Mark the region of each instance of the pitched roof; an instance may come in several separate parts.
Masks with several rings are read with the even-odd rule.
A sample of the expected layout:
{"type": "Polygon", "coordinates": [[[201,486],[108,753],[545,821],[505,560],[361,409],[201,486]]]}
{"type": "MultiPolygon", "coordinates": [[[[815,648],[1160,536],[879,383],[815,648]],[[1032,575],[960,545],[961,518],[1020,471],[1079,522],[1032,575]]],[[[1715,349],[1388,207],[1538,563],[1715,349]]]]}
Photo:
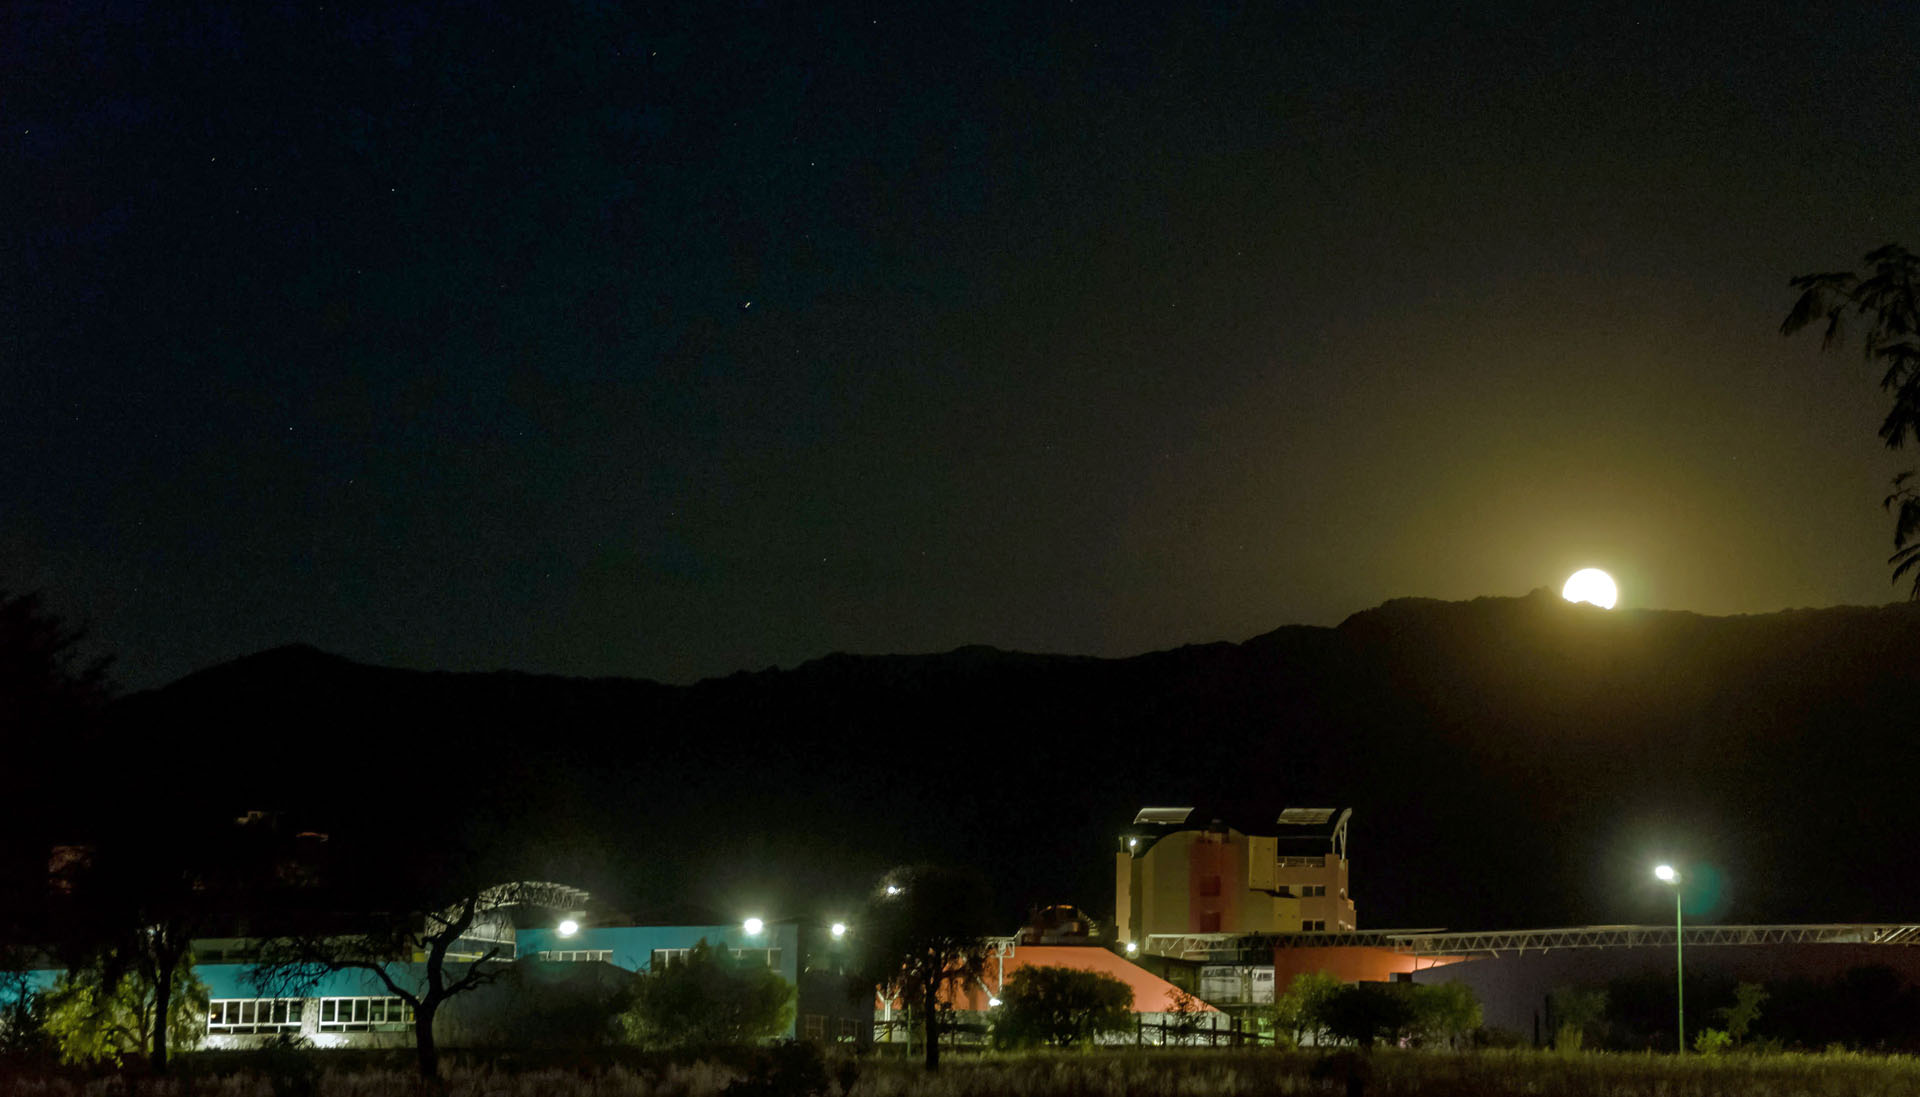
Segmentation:
{"type": "MultiPolygon", "coordinates": [[[[1000,976],[1009,977],[1023,967],[1063,967],[1110,976],[1127,984],[1134,993],[1133,1011],[1137,1013],[1157,1013],[1170,1011],[1179,988],[1106,948],[1087,946],[1021,946],[1014,949],[999,966],[990,958],[986,981],[997,990],[1000,976]]],[[[1196,999],[1193,1007],[1203,1012],[1218,1012],[1196,999]]]]}

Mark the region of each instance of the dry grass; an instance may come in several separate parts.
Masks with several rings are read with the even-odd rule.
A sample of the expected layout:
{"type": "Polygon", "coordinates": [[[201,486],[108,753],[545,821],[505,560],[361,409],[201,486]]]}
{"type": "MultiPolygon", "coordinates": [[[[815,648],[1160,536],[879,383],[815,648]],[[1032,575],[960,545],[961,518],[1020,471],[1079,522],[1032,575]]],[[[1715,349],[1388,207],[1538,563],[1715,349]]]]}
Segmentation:
{"type": "MultiPolygon", "coordinates": [[[[1599,1054],[1563,1056],[1521,1050],[1456,1054],[1382,1051],[1366,1062],[1366,1093],[1375,1097],[1907,1097],[1920,1093],[1920,1060],[1846,1055],[1798,1055],[1711,1059],[1599,1054]]],[[[850,1092],[826,1097],[1289,1097],[1345,1094],[1344,1071],[1355,1059],[1298,1052],[1130,1051],[951,1057],[938,1075],[928,1076],[914,1062],[867,1061],[850,1092]]],[[[466,1066],[448,1069],[442,1093],[447,1097],[718,1097],[739,1075],[730,1068],[706,1062],[645,1069],[615,1066],[587,1071],[466,1066]]],[[[254,1072],[152,1080],[65,1075],[0,1077],[0,1090],[13,1097],[278,1097],[273,1079],[254,1072]]],[[[314,1078],[313,1097],[417,1097],[421,1090],[413,1076],[402,1070],[320,1070],[314,1078]]]]}

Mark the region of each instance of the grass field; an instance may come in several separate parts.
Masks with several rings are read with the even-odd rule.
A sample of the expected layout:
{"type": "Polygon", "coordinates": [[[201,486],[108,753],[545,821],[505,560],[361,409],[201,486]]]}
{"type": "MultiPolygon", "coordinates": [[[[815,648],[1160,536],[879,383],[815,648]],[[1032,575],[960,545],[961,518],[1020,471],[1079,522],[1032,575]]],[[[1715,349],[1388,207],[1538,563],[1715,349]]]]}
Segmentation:
{"type": "MultiPolygon", "coordinates": [[[[1365,1094],[1392,1097],[1902,1097],[1920,1094],[1920,1059],[1848,1055],[1789,1055],[1677,1060],[1660,1056],[1599,1054],[1564,1056],[1528,1051],[1449,1053],[1380,1051],[1364,1062],[1365,1094]]],[[[1343,1095],[1356,1057],[1291,1052],[1130,1051],[951,1057],[938,1075],[928,1076],[915,1064],[896,1061],[864,1061],[849,1090],[831,1081],[822,1097],[1276,1097],[1280,1095],[1343,1095]]],[[[327,1070],[322,1056],[314,1073],[273,1076],[248,1070],[210,1072],[185,1059],[178,1076],[164,1080],[27,1073],[0,1075],[0,1088],[13,1097],[409,1097],[421,1091],[405,1070],[327,1070]]],[[[742,1077],[738,1070],[705,1062],[642,1069],[617,1066],[586,1071],[549,1068],[518,1070],[500,1066],[457,1066],[447,1070],[443,1093],[450,1097],[718,1097],[742,1077]]],[[[775,1084],[736,1091],[766,1097],[800,1094],[775,1084]]]]}

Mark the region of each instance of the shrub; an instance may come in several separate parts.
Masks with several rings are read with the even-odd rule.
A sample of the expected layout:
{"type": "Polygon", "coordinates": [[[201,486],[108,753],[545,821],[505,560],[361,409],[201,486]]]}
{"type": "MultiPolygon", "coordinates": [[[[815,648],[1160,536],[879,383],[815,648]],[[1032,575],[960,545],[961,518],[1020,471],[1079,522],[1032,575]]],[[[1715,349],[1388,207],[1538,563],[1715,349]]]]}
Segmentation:
{"type": "Polygon", "coordinates": [[[711,948],[703,938],[685,959],[639,978],[634,1007],[627,1014],[629,1032],[641,1042],[653,1046],[686,1048],[750,1043],[783,1033],[793,1023],[794,987],[764,965],[734,960],[729,954],[711,948]]]}
{"type": "Polygon", "coordinates": [[[1358,983],[1343,987],[1326,1002],[1321,1012],[1327,1030],[1338,1039],[1354,1042],[1363,1048],[1371,1048],[1378,1038],[1395,1043],[1413,1025],[1416,1015],[1411,993],[1396,985],[1381,983],[1358,983]]]}
{"type": "Polygon", "coordinates": [[[1133,990],[1125,983],[1107,975],[1061,967],[1022,967],[1009,978],[1001,992],[1002,1003],[994,1027],[994,1044],[1003,1048],[1049,1044],[1060,1048],[1094,1041],[1100,1033],[1125,1031],[1132,1023],[1133,990]]]}

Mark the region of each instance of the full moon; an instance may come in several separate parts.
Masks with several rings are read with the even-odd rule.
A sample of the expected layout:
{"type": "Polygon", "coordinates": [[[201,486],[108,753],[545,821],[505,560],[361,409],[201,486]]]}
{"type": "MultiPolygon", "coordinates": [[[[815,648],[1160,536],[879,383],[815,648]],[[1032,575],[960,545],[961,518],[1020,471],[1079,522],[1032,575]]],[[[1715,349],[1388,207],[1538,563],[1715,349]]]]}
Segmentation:
{"type": "Polygon", "coordinates": [[[1604,571],[1592,567],[1575,572],[1565,583],[1562,593],[1564,599],[1574,603],[1584,602],[1608,609],[1615,607],[1618,593],[1615,581],[1604,571]]]}

